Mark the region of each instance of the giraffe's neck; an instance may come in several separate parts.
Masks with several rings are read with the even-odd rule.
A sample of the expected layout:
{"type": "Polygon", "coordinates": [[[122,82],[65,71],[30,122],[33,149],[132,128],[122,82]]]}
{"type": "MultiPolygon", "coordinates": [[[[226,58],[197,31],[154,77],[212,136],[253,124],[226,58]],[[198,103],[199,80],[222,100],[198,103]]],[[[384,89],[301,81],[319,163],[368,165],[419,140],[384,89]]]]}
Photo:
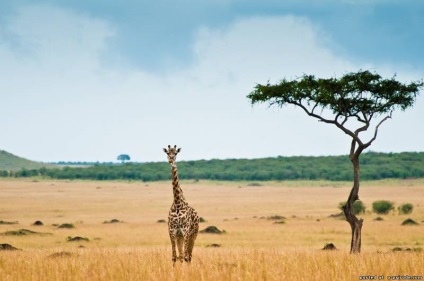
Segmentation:
{"type": "Polygon", "coordinates": [[[175,162],[173,162],[172,164],[171,162],[172,181],[173,188],[174,202],[176,204],[178,204],[185,201],[185,199],[181,188],[179,184],[179,181],[177,167],[175,162]]]}

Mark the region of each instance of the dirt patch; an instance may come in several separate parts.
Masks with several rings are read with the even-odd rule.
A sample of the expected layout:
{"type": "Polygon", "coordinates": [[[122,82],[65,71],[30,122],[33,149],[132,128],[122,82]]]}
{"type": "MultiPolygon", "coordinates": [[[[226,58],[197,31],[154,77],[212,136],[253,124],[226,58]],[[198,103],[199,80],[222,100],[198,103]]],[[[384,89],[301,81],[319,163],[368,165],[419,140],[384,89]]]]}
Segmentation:
{"type": "Polygon", "coordinates": [[[22,250],[20,249],[19,249],[9,244],[0,244],[0,249],[1,251],[5,250],[5,251],[22,250]]]}
{"type": "Polygon", "coordinates": [[[9,222],[7,221],[0,220],[0,225],[5,225],[18,224],[18,221],[9,222]]]}
{"type": "Polygon", "coordinates": [[[51,258],[55,258],[70,257],[73,255],[72,253],[64,251],[59,251],[61,252],[57,252],[52,254],[47,257],[51,258]]]}
{"type": "Polygon", "coordinates": [[[336,214],[332,214],[328,216],[329,218],[344,219],[345,219],[345,216],[343,212],[336,214]]]}
{"type": "Polygon", "coordinates": [[[224,231],[219,230],[216,226],[208,226],[208,227],[201,231],[200,232],[200,233],[217,234],[222,234],[226,232],[224,231]]]}
{"type": "Polygon", "coordinates": [[[117,219],[113,219],[109,221],[105,221],[102,223],[106,224],[121,223],[122,223],[124,222],[117,219]]]}
{"type": "Polygon", "coordinates": [[[74,237],[69,236],[67,239],[68,242],[80,242],[82,241],[89,242],[89,239],[87,238],[78,236],[74,237]]]}
{"type": "Polygon", "coordinates": [[[251,182],[253,183],[248,183],[247,186],[252,187],[258,187],[262,186],[262,184],[255,182],[251,182]]]}
{"type": "Polygon", "coordinates": [[[210,244],[205,247],[217,248],[222,246],[220,244],[212,243],[214,244],[210,244]]]}
{"type": "Polygon", "coordinates": [[[322,250],[337,250],[336,246],[332,243],[329,243],[325,245],[322,250]]]}
{"type": "Polygon", "coordinates": [[[377,217],[373,220],[376,221],[382,221],[385,220],[381,217],[377,217]]]}
{"type": "Polygon", "coordinates": [[[407,248],[398,247],[394,247],[392,250],[392,252],[421,252],[422,250],[422,248],[421,247],[415,248],[411,248],[405,247],[407,248]]]}
{"type": "Polygon", "coordinates": [[[401,225],[417,225],[419,224],[415,221],[409,218],[405,220],[404,220],[401,225]]]}
{"type": "Polygon", "coordinates": [[[278,220],[276,221],[286,220],[286,217],[279,215],[275,215],[273,216],[269,216],[265,219],[270,220],[278,220]]]}
{"type": "Polygon", "coordinates": [[[18,230],[14,230],[8,231],[1,233],[1,235],[12,236],[19,236],[36,235],[52,235],[52,233],[46,233],[36,232],[31,230],[25,229],[20,229],[18,230]]]}
{"type": "Polygon", "coordinates": [[[65,223],[60,225],[59,224],[58,228],[65,229],[72,229],[76,227],[72,224],[68,223],[65,223]]]}

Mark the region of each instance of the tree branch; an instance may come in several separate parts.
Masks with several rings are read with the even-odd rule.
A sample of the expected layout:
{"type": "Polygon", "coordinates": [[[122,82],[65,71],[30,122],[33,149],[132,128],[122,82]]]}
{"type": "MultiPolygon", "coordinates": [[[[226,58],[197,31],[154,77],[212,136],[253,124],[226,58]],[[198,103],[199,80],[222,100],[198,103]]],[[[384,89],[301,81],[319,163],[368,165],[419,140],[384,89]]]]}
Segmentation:
{"type": "MultiPolygon", "coordinates": [[[[358,136],[360,132],[366,131],[369,127],[370,123],[368,122],[367,121],[365,125],[361,127],[356,130],[355,131],[355,135],[358,136]]],[[[362,145],[362,143],[358,143],[361,145],[362,145]]]]}
{"type": "Polygon", "coordinates": [[[357,135],[345,127],[344,126],[345,123],[348,117],[346,116],[345,120],[344,120],[341,125],[337,120],[337,115],[335,119],[335,120],[326,119],[321,116],[316,114],[311,111],[309,111],[309,109],[299,102],[287,102],[289,103],[298,106],[304,110],[308,115],[316,118],[320,121],[325,123],[332,124],[333,124],[340,129],[346,134],[352,137],[352,139],[360,145],[362,145],[362,142],[357,135]]]}
{"type": "MultiPolygon", "coordinates": [[[[298,106],[304,110],[308,115],[316,118],[323,122],[328,123],[334,124],[335,122],[335,121],[323,118],[323,117],[312,112],[314,111],[309,111],[307,107],[306,108],[303,104],[296,102],[288,102],[290,103],[298,106]]],[[[314,106],[313,108],[314,110],[316,106],[314,106]]]]}
{"type": "Polygon", "coordinates": [[[317,102],[313,107],[311,111],[311,113],[314,113],[315,108],[319,105],[318,104],[317,102]]]}
{"type": "Polygon", "coordinates": [[[363,114],[365,119],[369,122],[371,121],[374,115],[374,114],[372,111],[367,119],[366,116],[366,114],[365,113],[361,113],[363,114]]]}
{"type": "Polygon", "coordinates": [[[366,120],[362,119],[358,114],[356,114],[352,116],[356,117],[359,122],[366,123],[366,120]]]}
{"type": "Polygon", "coordinates": [[[392,117],[392,111],[390,111],[389,115],[388,115],[381,120],[377,125],[375,129],[373,138],[368,142],[364,144],[364,149],[370,146],[375,139],[376,139],[378,132],[379,126],[384,122],[392,117]]]}

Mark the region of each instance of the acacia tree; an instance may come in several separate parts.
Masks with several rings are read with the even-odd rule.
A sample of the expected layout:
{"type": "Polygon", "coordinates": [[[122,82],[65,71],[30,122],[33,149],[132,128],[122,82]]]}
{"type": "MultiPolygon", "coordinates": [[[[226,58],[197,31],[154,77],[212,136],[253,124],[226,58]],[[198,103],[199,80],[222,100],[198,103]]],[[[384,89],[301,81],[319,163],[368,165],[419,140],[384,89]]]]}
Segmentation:
{"type": "Polygon", "coordinates": [[[418,94],[424,83],[419,81],[408,84],[402,84],[394,78],[383,79],[379,74],[361,70],[357,72],[346,74],[340,78],[318,79],[311,75],[306,75],[291,81],[284,79],[278,84],[270,85],[268,81],[267,85],[257,84],[254,90],[247,96],[253,104],[260,103],[267,103],[271,106],[276,105],[280,107],[290,104],[299,107],[310,116],[316,118],[322,122],[334,125],[352,138],[349,157],[353,165],[353,187],[343,208],[346,219],[349,222],[352,232],[350,253],[359,253],[361,249],[361,232],[363,220],[356,217],[353,211],[353,203],[359,199],[360,173],[360,167],[359,158],[362,152],[372,144],[376,138],[380,125],[391,117],[393,110],[398,109],[402,110],[412,107],[418,94]],[[371,134],[365,142],[360,134],[369,129],[373,122],[371,134]]]}
{"type": "Polygon", "coordinates": [[[126,154],[122,154],[118,156],[117,159],[117,160],[122,161],[123,164],[125,161],[129,161],[130,160],[130,156],[126,154]]]}

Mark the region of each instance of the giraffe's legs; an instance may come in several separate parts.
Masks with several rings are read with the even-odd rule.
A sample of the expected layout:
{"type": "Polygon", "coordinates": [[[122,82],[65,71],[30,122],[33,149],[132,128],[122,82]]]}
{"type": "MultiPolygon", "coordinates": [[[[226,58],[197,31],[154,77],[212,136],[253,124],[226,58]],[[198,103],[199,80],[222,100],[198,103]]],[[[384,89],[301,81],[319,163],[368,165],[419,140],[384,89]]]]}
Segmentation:
{"type": "Polygon", "coordinates": [[[185,244],[184,260],[189,263],[191,262],[192,254],[193,249],[195,240],[197,236],[197,232],[193,233],[190,233],[192,234],[186,236],[184,245],[185,244]]]}
{"type": "Polygon", "coordinates": [[[190,257],[191,260],[192,254],[192,253],[195,241],[197,237],[197,233],[198,232],[194,233],[191,240],[190,241],[189,247],[188,249],[190,257]]]}
{"type": "Polygon", "coordinates": [[[190,242],[191,242],[190,235],[189,237],[188,235],[184,237],[184,261],[190,263],[191,261],[191,255],[189,254],[190,242]]]}
{"type": "Polygon", "coordinates": [[[172,246],[172,261],[174,266],[175,266],[176,258],[177,258],[176,253],[176,244],[175,240],[176,240],[174,236],[171,234],[170,233],[170,238],[172,246]]]}
{"type": "Polygon", "coordinates": [[[178,258],[181,261],[179,262],[183,262],[183,249],[184,237],[181,235],[177,235],[176,238],[179,255],[178,258]]]}

